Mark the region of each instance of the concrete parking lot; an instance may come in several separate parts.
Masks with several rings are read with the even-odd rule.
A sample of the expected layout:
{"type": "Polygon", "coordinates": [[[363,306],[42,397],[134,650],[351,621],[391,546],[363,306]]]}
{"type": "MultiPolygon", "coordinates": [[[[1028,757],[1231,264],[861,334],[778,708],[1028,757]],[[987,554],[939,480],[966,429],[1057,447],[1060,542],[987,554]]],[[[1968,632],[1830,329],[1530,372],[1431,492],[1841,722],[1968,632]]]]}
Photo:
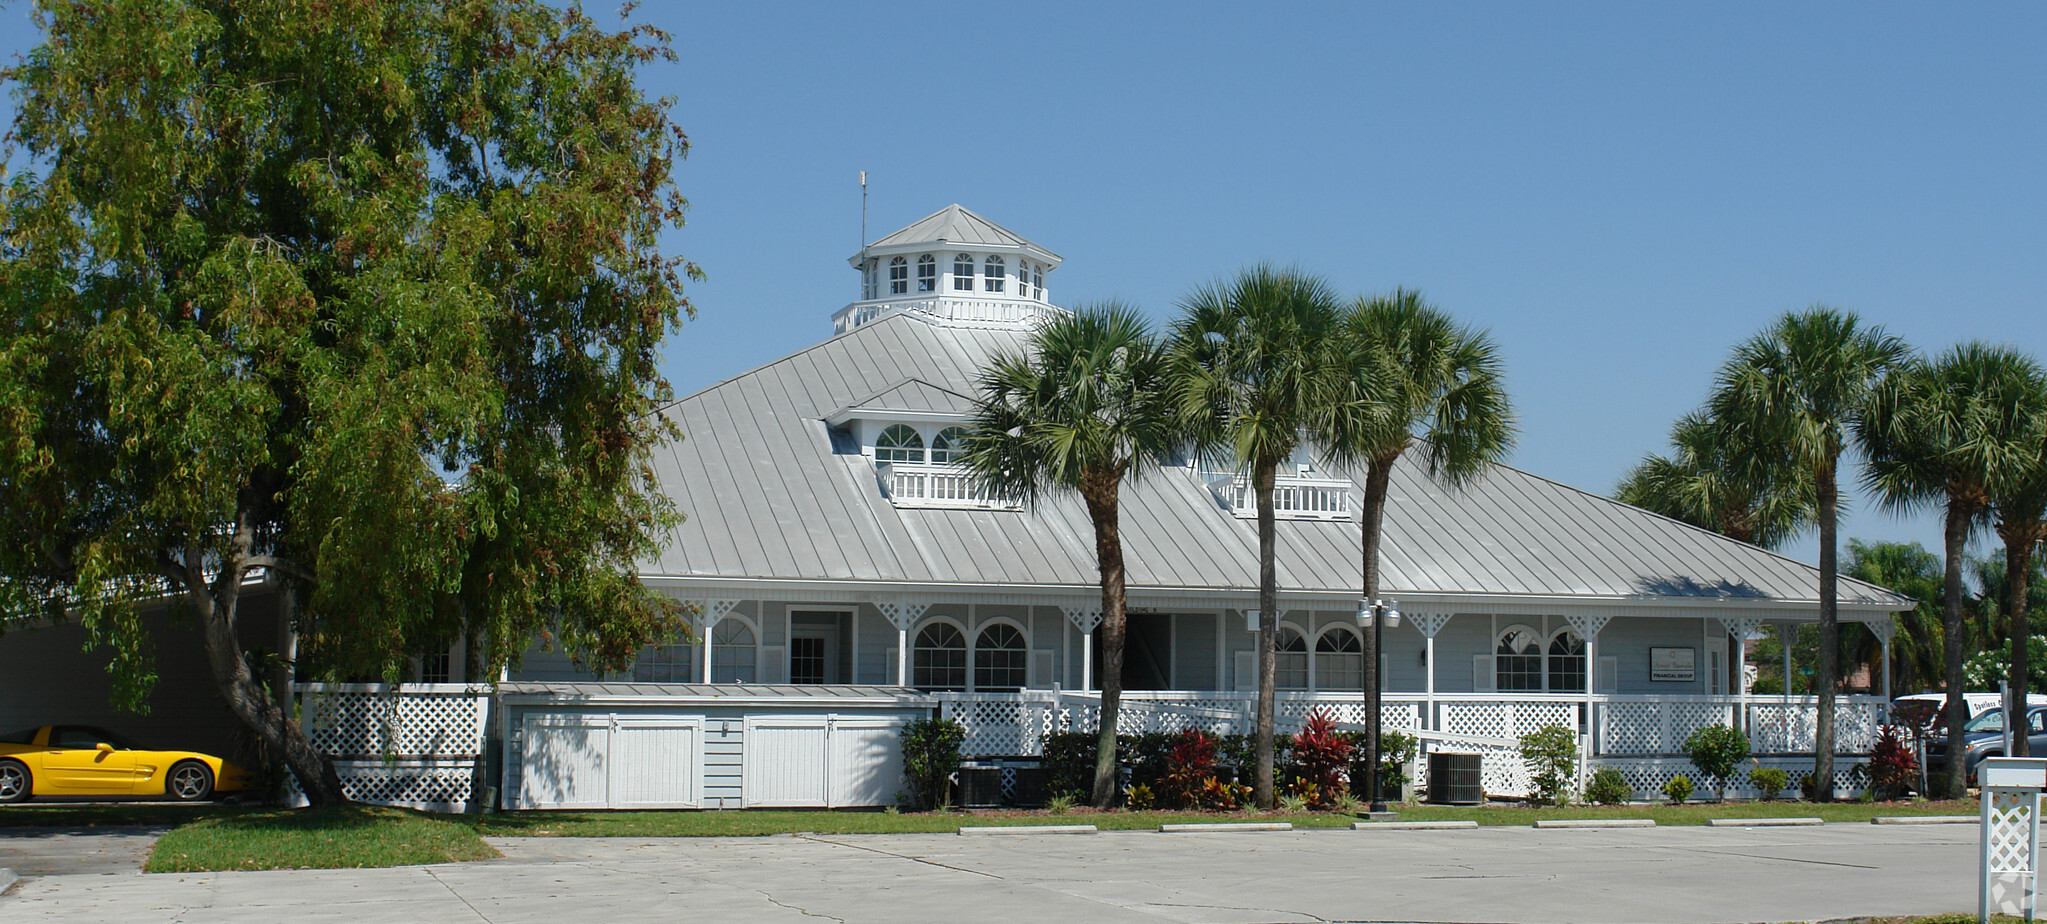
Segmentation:
{"type": "Polygon", "coordinates": [[[1353,831],[1169,835],[1151,833],[975,838],[946,835],[806,836],[701,839],[513,838],[492,840],[506,857],[482,863],[376,870],[155,875],[63,873],[26,878],[0,905],[6,921],[91,920],[549,922],[575,921],[920,922],[1281,922],[1316,921],[1517,922],[1669,922],[1790,921],[1972,910],[1977,829],[1972,824],[1908,828],[1839,823],[1813,828],[1744,829],[1353,831]]]}

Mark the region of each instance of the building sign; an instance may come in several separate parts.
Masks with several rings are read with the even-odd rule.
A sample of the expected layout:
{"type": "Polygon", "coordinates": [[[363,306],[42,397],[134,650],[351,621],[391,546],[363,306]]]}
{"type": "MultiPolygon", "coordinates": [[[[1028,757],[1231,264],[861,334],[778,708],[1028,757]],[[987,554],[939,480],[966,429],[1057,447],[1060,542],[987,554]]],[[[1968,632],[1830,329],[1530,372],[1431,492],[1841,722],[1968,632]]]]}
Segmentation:
{"type": "Polygon", "coordinates": [[[1688,647],[1651,647],[1650,652],[1650,680],[1657,682],[1691,682],[1695,680],[1695,649],[1688,647]]]}

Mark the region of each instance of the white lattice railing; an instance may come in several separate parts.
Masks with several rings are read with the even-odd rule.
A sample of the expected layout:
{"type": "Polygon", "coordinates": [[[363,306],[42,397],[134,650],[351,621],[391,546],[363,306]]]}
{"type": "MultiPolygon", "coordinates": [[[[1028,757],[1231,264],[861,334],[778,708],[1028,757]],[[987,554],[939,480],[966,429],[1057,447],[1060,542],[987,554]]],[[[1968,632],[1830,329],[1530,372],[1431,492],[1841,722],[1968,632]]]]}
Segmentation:
{"type": "MultiPolygon", "coordinates": [[[[1276,516],[1292,519],[1349,520],[1352,516],[1351,482],[1335,479],[1320,479],[1282,475],[1275,480],[1273,503],[1276,516]]],[[[1242,476],[1227,476],[1210,482],[1210,488],[1220,502],[1240,518],[1253,518],[1257,516],[1255,495],[1248,479],[1242,476]]]]}
{"type": "MultiPolygon", "coordinates": [[[[942,717],[960,722],[966,728],[961,754],[973,757],[1041,755],[1044,734],[1052,732],[1088,731],[1099,727],[1099,695],[1051,691],[1027,691],[1016,693],[932,693],[942,717]]],[[[1126,734],[1175,733],[1192,727],[1216,735],[1250,733],[1255,727],[1255,693],[1199,691],[1133,691],[1125,693],[1119,705],[1118,731],[1126,734]]],[[[1338,724],[1362,726],[1365,707],[1360,694],[1280,692],[1275,707],[1276,725],[1283,734],[1298,731],[1311,713],[1322,709],[1338,724]]],[[[1387,729],[1414,730],[1420,726],[1421,703],[1389,697],[1381,704],[1382,725],[1387,729]]]]}
{"type": "Polygon", "coordinates": [[[335,757],[344,792],[355,801],[420,808],[461,810],[474,800],[472,784],[484,755],[491,689],[488,685],[442,684],[412,684],[395,687],[379,684],[299,684],[294,687],[299,699],[301,722],[314,746],[335,757]]]}
{"type": "MultiPolygon", "coordinates": [[[[1658,801],[1664,799],[1663,787],[1673,776],[1684,775],[1693,782],[1695,799],[1715,799],[1720,795],[1717,785],[1683,757],[1655,757],[1647,758],[1603,757],[1592,760],[1591,769],[1615,769],[1620,771],[1637,800],[1658,801]]],[[[1727,794],[1732,799],[1760,799],[1761,791],[1748,780],[1748,771],[1755,766],[1784,769],[1793,784],[1785,796],[1794,797],[1801,794],[1797,782],[1812,772],[1814,762],[1811,756],[1759,757],[1737,769],[1737,778],[1728,781],[1727,794]]],[[[1858,779],[1857,768],[1867,763],[1866,758],[1856,755],[1836,755],[1834,764],[1835,798],[1852,798],[1868,783],[1858,779]]]]}
{"type": "Polygon", "coordinates": [[[949,326],[980,327],[1008,327],[1037,322],[1058,314],[1063,314],[1065,310],[1036,299],[963,298],[935,294],[920,298],[897,297],[859,301],[847,305],[833,315],[834,333],[841,334],[897,313],[914,313],[949,326]]]}
{"type": "Polygon", "coordinates": [[[881,463],[891,502],[899,507],[1021,510],[1020,504],[995,497],[977,486],[966,468],[956,464],[897,463],[881,463]]]}

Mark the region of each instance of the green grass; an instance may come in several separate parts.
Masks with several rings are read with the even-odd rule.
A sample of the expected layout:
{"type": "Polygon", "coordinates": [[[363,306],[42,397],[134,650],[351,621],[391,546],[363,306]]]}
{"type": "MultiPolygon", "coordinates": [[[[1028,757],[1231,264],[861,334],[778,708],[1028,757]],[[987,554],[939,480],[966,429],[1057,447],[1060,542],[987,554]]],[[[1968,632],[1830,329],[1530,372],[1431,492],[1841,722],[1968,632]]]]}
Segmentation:
{"type": "MultiPolygon", "coordinates": [[[[1083,809],[1060,815],[1019,811],[890,814],[884,812],[757,810],[723,811],[558,811],[505,813],[480,817],[476,823],[482,834],[497,836],[636,836],[645,837],[756,836],[795,833],[842,834],[951,833],[964,825],[1092,824],[1103,830],[1152,829],[1163,823],[1254,821],[1286,821],[1298,828],[1349,826],[1356,818],[1334,813],[1201,813],[1116,811],[1098,812],[1083,809]]],[[[1474,820],[1484,825],[1527,825],[1538,819],[1617,818],[1653,818],[1661,825],[1705,825],[1710,818],[1812,816],[1835,822],[1866,822],[1877,815],[1976,815],[1976,802],[1920,802],[1908,805],[1771,803],[1599,806],[1536,809],[1499,806],[1459,807],[1410,805],[1399,807],[1402,820],[1474,820]]]]}
{"type": "Polygon", "coordinates": [[[321,809],[270,809],[211,815],[176,828],[159,838],[143,870],[150,873],[285,869],[372,868],[496,858],[500,854],[480,839],[468,816],[449,816],[370,806],[347,806],[321,809]]]}

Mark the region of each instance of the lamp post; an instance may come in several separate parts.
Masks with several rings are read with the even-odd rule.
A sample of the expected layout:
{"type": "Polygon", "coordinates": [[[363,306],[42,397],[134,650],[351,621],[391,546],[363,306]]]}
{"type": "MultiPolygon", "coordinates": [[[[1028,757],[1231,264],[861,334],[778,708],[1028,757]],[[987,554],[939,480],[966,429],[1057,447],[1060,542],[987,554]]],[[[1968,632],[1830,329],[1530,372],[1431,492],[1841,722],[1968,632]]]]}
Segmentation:
{"type": "Polygon", "coordinates": [[[1361,630],[1370,630],[1372,641],[1364,666],[1366,705],[1366,731],[1364,771],[1370,813],[1389,812],[1380,783],[1380,750],[1383,677],[1379,669],[1383,650],[1383,628],[1399,624],[1400,614],[1394,601],[1361,599],[1357,613],[1357,619],[1361,630]]]}

